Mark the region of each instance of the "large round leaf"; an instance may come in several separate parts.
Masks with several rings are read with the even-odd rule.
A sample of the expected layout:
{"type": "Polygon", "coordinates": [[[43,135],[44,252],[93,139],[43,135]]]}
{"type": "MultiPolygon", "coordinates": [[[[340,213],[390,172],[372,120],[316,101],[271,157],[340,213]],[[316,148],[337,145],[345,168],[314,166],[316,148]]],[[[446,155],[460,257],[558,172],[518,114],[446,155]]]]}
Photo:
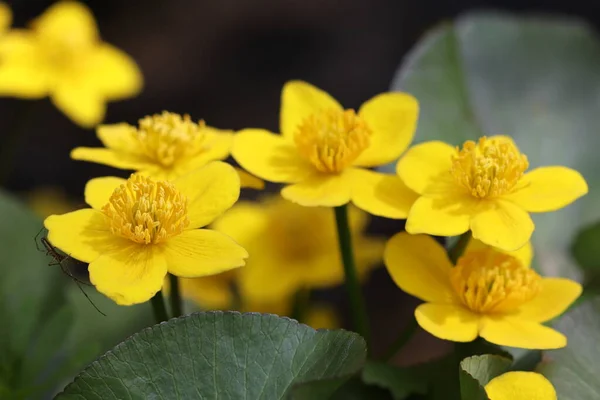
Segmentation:
{"type": "Polygon", "coordinates": [[[415,141],[441,140],[457,145],[468,139],[474,139],[482,135],[505,134],[513,136],[521,149],[529,158],[531,166],[562,165],[577,169],[584,175],[590,186],[590,193],[571,206],[558,212],[535,215],[536,231],[533,238],[539,262],[546,272],[565,274],[565,268],[570,265],[566,250],[575,231],[583,224],[600,219],[600,172],[598,161],[600,111],[600,46],[591,29],[580,21],[565,18],[519,17],[498,13],[474,13],[434,29],[421,41],[402,64],[392,85],[392,89],[410,92],[418,98],[422,108],[415,141]]]}
{"type": "Polygon", "coordinates": [[[566,314],[556,322],[555,327],[568,336],[568,345],[563,349],[545,352],[542,363],[537,370],[547,377],[555,387],[560,400],[595,400],[600,399],[600,382],[597,375],[600,370],[600,343],[598,339],[600,334],[600,296],[579,306],[566,314]]]}
{"type": "MultiPolygon", "coordinates": [[[[132,336],[86,368],[65,390],[58,399],[143,399],[147,398],[164,399],[172,398],[275,399],[290,395],[297,384],[326,379],[331,384],[329,389],[317,384],[319,396],[333,393],[344,381],[336,378],[348,377],[362,368],[366,355],[366,344],[360,336],[352,332],[316,330],[290,319],[267,314],[227,312],[207,312],[194,314],[154,326],[132,336]]],[[[308,391],[303,387],[302,396],[309,397],[308,391]]]]}

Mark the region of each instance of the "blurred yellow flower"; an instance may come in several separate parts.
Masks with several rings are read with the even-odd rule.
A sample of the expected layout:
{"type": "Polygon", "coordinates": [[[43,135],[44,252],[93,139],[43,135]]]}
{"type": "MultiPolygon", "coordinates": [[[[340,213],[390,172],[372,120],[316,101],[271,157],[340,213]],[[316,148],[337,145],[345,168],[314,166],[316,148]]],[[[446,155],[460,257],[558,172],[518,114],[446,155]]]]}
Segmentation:
{"type": "MultiPolygon", "coordinates": [[[[122,169],[134,170],[158,180],[171,180],[200,167],[211,161],[222,160],[229,156],[233,140],[233,132],[221,130],[207,126],[202,120],[197,123],[193,122],[189,115],[181,115],[164,111],[162,114],[157,114],[139,119],[138,128],[125,123],[106,125],[102,125],[97,128],[97,135],[106,148],[91,148],[83,147],[75,148],[71,153],[72,159],[94,162],[122,169]]],[[[242,186],[263,189],[264,182],[237,168],[242,186]]]]}
{"type": "Polygon", "coordinates": [[[6,3],[2,2],[0,2],[0,35],[4,34],[10,27],[12,23],[12,12],[10,8],[6,3]]]}
{"type": "Polygon", "coordinates": [[[480,336],[494,344],[531,349],[551,349],[564,347],[568,341],[564,335],[541,324],[559,315],[578,298],[582,290],[580,283],[561,278],[541,278],[530,266],[532,252],[530,243],[515,252],[503,252],[477,241],[472,241],[454,268],[443,247],[428,235],[413,235],[403,232],[392,237],[386,246],[384,260],[390,274],[397,285],[404,291],[425,301],[415,311],[415,317],[422,328],[438,338],[459,342],[470,342],[480,336]]]}
{"type": "Polygon", "coordinates": [[[344,110],[338,102],[326,93],[306,82],[290,81],[283,87],[280,121],[281,136],[259,129],[245,129],[235,137],[232,155],[241,166],[251,173],[267,181],[290,184],[280,191],[284,198],[304,206],[341,206],[351,201],[359,207],[375,215],[386,215],[404,219],[417,196],[396,177],[378,173],[364,168],[382,165],[396,160],[410,143],[414,134],[418,113],[418,102],[411,96],[404,93],[385,93],[374,97],[362,105],[357,113],[351,109],[344,110]]]}
{"type": "Polygon", "coordinates": [[[95,178],[89,181],[85,190],[86,201],[92,208],[48,217],[44,223],[49,232],[48,237],[52,244],[76,259],[89,263],[90,280],[100,292],[122,305],[130,305],[147,301],[161,289],[167,272],[180,277],[196,277],[212,275],[244,265],[244,260],[248,255],[244,249],[223,233],[207,229],[197,229],[207,225],[237,201],[240,189],[238,175],[231,166],[221,162],[212,162],[172,182],[156,181],[135,173],[127,180],[114,177],[95,178]]]}
{"type": "Polygon", "coordinates": [[[76,205],[69,199],[64,191],[57,187],[47,186],[49,187],[37,187],[28,193],[26,199],[29,206],[36,214],[42,218],[45,218],[53,214],[63,214],[77,209],[76,205]]]}
{"type": "Polygon", "coordinates": [[[307,313],[305,323],[315,329],[338,329],[342,326],[334,307],[324,304],[318,304],[312,304],[307,313]]]}
{"type": "Polygon", "coordinates": [[[0,94],[24,98],[38,98],[49,96],[54,104],[58,108],[76,123],[84,127],[93,127],[104,119],[107,102],[127,98],[138,94],[142,87],[142,75],[134,61],[122,51],[101,41],[94,18],[90,10],[83,4],[71,1],[60,1],[47,9],[42,15],[32,22],[31,29],[15,29],[5,34],[0,42],[0,94]]]}
{"type": "Polygon", "coordinates": [[[516,371],[512,371],[499,376],[493,379],[485,386],[485,390],[490,400],[556,400],[557,396],[556,392],[550,381],[547,380],[543,375],[534,372],[516,371]]]}
{"type": "Polygon", "coordinates": [[[528,212],[548,212],[564,207],[587,193],[588,188],[584,179],[577,171],[561,166],[541,167],[525,173],[529,165],[526,156],[521,153],[511,138],[504,136],[487,137],[480,138],[478,142],[466,141],[461,149],[436,141],[423,143],[410,148],[397,164],[397,173],[407,186],[421,195],[410,210],[405,228],[411,234],[423,233],[442,236],[455,236],[471,230],[473,237],[493,246],[507,250],[514,250],[524,245],[530,238],[534,229],[534,224],[528,212]]]}
{"type": "MultiPolygon", "coordinates": [[[[286,201],[279,196],[275,196],[258,203],[241,202],[215,221],[213,228],[230,236],[248,250],[251,255],[245,268],[239,271],[238,284],[242,299],[251,303],[263,302],[267,303],[277,301],[293,295],[300,289],[326,288],[340,284],[344,281],[344,274],[339,253],[337,249],[337,236],[333,214],[327,208],[306,208],[286,201]]],[[[382,258],[384,243],[381,239],[369,238],[364,235],[368,215],[352,207],[350,215],[351,232],[355,243],[358,273],[364,277],[382,258]]]]}

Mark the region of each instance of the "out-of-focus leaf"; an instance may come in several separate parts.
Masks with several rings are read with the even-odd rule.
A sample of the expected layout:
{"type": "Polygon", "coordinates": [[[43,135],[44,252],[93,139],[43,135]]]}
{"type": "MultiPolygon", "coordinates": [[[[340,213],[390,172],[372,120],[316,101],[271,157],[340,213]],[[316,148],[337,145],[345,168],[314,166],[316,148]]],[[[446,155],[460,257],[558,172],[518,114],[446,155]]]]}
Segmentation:
{"type": "Polygon", "coordinates": [[[573,309],[559,319],[554,326],[568,337],[568,346],[562,349],[544,352],[543,360],[537,370],[547,377],[555,387],[559,400],[595,400],[600,398],[600,381],[597,376],[600,369],[600,296],[573,309]]]}
{"type": "Polygon", "coordinates": [[[581,21],[565,18],[535,17],[518,17],[501,13],[472,13],[432,30],[412,51],[401,65],[391,89],[406,91],[416,96],[422,106],[415,141],[442,140],[458,146],[466,139],[475,139],[482,135],[505,134],[513,136],[521,149],[528,156],[531,166],[562,165],[577,169],[584,175],[590,187],[590,193],[572,205],[557,212],[534,215],[536,230],[533,237],[538,264],[546,274],[581,278],[567,251],[572,237],[580,226],[600,219],[600,172],[596,150],[600,147],[600,136],[597,131],[600,119],[600,45],[592,29],[581,21]]]}
{"type": "MultiPolygon", "coordinates": [[[[141,331],[125,341],[86,368],[57,398],[64,399],[176,398],[273,399],[292,395],[294,386],[304,382],[329,380],[334,384],[326,391],[322,385],[318,389],[319,396],[331,395],[342,382],[334,378],[352,376],[363,366],[366,355],[366,344],[360,336],[352,332],[316,330],[290,319],[266,314],[226,312],[198,313],[172,320],[141,331]]],[[[303,390],[301,395],[306,396],[307,392],[303,390]]]]}
{"type": "Polygon", "coordinates": [[[600,223],[596,223],[586,227],[580,231],[573,241],[572,250],[573,256],[580,266],[592,275],[600,275],[600,223]]]}
{"type": "Polygon", "coordinates": [[[422,368],[416,367],[398,367],[384,363],[369,361],[365,366],[362,373],[362,378],[365,383],[378,386],[389,390],[395,400],[402,400],[414,393],[421,394],[427,394],[428,381],[431,377],[424,374],[422,368]]]}
{"type": "Polygon", "coordinates": [[[484,388],[487,383],[494,378],[508,371],[512,363],[511,359],[495,355],[486,355],[474,356],[464,359],[460,364],[460,380],[461,396],[462,400],[487,400],[488,397],[484,388]]]}

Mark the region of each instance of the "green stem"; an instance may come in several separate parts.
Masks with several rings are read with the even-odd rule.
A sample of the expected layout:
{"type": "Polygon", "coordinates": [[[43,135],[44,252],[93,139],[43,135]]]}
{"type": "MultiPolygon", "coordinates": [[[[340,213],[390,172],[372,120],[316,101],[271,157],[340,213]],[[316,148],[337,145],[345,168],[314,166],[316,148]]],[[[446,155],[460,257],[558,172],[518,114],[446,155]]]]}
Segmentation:
{"type": "Polygon", "coordinates": [[[169,273],[170,293],[170,302],[172,317],[178,317],[182,315],[182,302],[180,293],[180,289],[178,277],[169,273]]]}
{"type": "Polygon", "coordinates": [[[359,334],[363,336],[367,343],[369,343],[369,333],[368,318],[362,293],[355,266],[348,218],[347,205],[334,207],[340,248],[345,276],[345,282],[350,302],[354,328],[359,334]]]}
{"type": "Polygon", "coordinates": [[[448,255],[453,265],[455,265],[464,252],[468,244],[471,239],[471,231],[467,231],[461,235],[455,245],[448,251],[448,255]]]}
{"type": "Polygon", "coordinates": [[[416,320],[413,316],[410,320],[407,325],[402,331],[396,340],[394,341],[385,354],[382,361],[388,362],[401,350],[412,337],[417,329],[418,325],[416,320]]]}
{"type": "Polygon", "coordinates": [[[156,322],[159,323],[168,320],[166,308],[163,296],[162,291],[155,294],[155,296],[151,298],[151,302],[156,322]]]}

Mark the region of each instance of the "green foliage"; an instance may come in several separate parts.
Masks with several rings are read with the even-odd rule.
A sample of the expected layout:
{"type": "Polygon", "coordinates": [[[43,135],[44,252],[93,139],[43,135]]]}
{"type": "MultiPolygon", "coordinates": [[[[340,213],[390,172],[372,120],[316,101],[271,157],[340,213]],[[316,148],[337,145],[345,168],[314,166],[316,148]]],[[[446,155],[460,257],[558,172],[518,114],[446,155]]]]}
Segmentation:
{"type": "Polygon", "coordinates": [[[366,364],[362,373],[362,378],[365,383],[381,387],[389,390],[395,400],[399,400],[407,398],[410,394],[421,394],[423,395],[427,393],[428,381],[429,377],[424,372],[422,368],[416,367],[406,367],[402,368],[378,362],[371,361],[366,364]]]}
{"type": "Polygon", "coordinates": [[[441,140],[458,145],[467,139],[475,139],[482,135],[507,134],[513,136],[521,149],[528,156],[531,166],[562,165],[577,169],[586,177],[591,193],[567,208],[557,212],[535,215],[536,229],[533,237],[538,263],[544,271],[565,276],[577,273],[567,256],[570,239],[580,226],[600,219],[600,178],[597,155],[600,139],[596,127],[600,125],[600,46],[592,30],[580,21],[545,17],[517,17],[501,13],[472,13],[432,30],[411,52],[401,66],[392,85],[392,89],[407,91],[419,99],[421,110],[415,141],[441,140]]]}
{"type": "Polygon", "coordinates": [[[484,388],[487,383],[494,378],[508,371],[512,363],[511,359],[496,355],[485,354],[469,357],[463,360],[460,364],[460,387],[462,400],[487,400],[488,398],[484,388]]]}
{"type": "Polygon", "coordinates": [[[125,341],[86,368],[58,397],[59,399],[182,398],[260,398],[273,399],[285,396],[294,397],[294,388],[298,385],[298,398],[327,398],[351,375],[357,373],[364,363],[366,355],[366,344],[358,334],[344,331],[318,331],[289,319],[266,314],[227,312],[198,313],[172,320],[141,331],[125,341]],[[324,380],[315,385],[313,397],[309,386],[299,385],[324,380]]]}
{"type": "Polygon", "coordinates": [[[600,382],[598,375],[600,368],[600,343],[598,339],[600,332],[600,297],[597,297],[573,309],[558,320],[554,326],[568,337],[568,344],[565,348],[544,353],[543,362],[538,366],[538,371],[547,377],[555,387],[559,400],[595,400],[600,398],[600,382]]]}

